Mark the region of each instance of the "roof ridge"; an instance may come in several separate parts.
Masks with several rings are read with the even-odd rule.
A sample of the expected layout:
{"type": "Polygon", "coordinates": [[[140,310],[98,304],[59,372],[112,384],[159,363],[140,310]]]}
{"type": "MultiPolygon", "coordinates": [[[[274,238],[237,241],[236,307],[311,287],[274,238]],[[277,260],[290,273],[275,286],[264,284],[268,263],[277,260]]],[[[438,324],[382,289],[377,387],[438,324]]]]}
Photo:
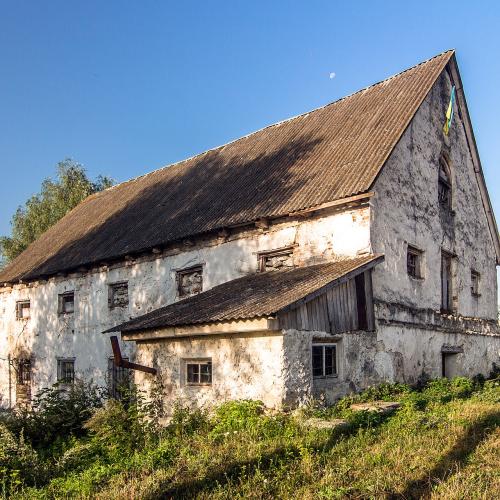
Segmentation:
{"type": "Polygon", "coordinates": [[[305,117],[315,112],[332,106],[374,87],[382,84],[402,75],[407,72],[412,70],[448,53],[454,53],[456,49],[448,49],[414,65],[390,76],[384,79],[369,85],[356,91],[321,106],[316,107],[311,110],[304,112],[265,126],[251,132],[228,142],[211,148],[178,161],[166,165],[114,185],[90,196],[98,196],[102,193],[115,189],[123,185],[134,182],[138,180],[154,174],[165,169],[173,167],[215,151],[221,150],[230,145],[236,142],[247,138],[270,128],[277,127],[294,120],[305,117]]]}

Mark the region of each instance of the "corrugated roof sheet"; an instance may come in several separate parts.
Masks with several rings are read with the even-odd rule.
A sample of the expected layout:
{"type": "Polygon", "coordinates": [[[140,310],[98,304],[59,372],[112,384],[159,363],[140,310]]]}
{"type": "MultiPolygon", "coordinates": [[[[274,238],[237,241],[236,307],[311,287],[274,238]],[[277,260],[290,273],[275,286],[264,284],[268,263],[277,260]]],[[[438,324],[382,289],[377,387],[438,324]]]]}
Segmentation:
{"type": "Polygon", "coordinates": [[[384,257],[377,255],[369,255],[336,262],[284,270],[253,274],[224,283],[209,290],[156,310],[108,330],[107,332],[118,331],[127,332],[173,326],[184,326],[196,324],[245,319],[269,316],[305,297],[326,285],[367,264],[374,265],[384,257]]]}
{"type": "Polygon", "coordinates": [[[5,269],[0,274],[0,281],[29,280],[146,250],[198,234],[258,219],[283,215],[369,190],[381,168],[431,87],[454,53],[448,51],[386,80],[319,109],[266,128],[221,147],[114,187],[88,198],[45,233],[5,269]]]}

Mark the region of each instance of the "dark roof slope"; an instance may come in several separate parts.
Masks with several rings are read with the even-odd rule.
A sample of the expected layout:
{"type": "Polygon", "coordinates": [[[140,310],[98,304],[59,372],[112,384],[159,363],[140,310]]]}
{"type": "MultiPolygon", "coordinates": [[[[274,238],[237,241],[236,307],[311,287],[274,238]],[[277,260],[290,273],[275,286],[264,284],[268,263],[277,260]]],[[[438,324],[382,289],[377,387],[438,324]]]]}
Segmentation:
{"type": "Polygon", "coordinates": [[[359,268],[368,264],[375,265],[384,257],[375,255],[369,255],[336,262],[286,270],[252,274],[217,286],[207,291],[156,310],[108,330],[104,333],[116,331],[127,332],[157,328],[253,318],[269,316],[334,281],[359,268]]]}
{"type": "Polygon", "coordinates": [[[29,280],[143,251],[197,234],[262,218],[279,216],[352,195],[368,191],[386,160],[438,76],[453,55],[453,51],[448,51],[397,75],[319,109],[263,129],[233,142],[184,161],[121,184],[88,198],[45,233],[5,269],[0,274],[0,281],[29,280]]]}

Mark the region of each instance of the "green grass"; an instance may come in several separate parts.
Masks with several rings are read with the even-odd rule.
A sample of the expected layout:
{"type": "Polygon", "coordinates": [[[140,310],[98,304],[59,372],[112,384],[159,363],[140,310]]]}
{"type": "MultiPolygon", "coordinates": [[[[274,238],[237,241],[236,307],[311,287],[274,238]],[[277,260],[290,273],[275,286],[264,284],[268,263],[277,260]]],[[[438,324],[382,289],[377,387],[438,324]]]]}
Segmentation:
{"type": "Polygon", "coordinates": [[[465,379],[458,379],[452,383],[438,380],[419,393],[404,386],[385,386],[342,401],[334,409],[309,408],[300,414],[267,416],[257,402],[227,403],[212,418],[179,410],[171,427],[149,443],[134,445],[128,453],[114,445],[109,447],[95,435],[74,441],[59,461],[67,461],[47,484],[39,488],[19,487],[13,498],[100,498],[104,499],[203,498],[233,499],[238,498],[412,498],[491,499],[500,497],[500,384],[492,381],[480,388],[465,379]],[[381,399],[402,401],[402,408],[387,418],[366,413],[354,414],[349,408],[350,402],[381,399]],[[332,418],[345,417],[350,423],[349,428],[333,431],[307,429],[302,423],[310,415],[332,418]]]}

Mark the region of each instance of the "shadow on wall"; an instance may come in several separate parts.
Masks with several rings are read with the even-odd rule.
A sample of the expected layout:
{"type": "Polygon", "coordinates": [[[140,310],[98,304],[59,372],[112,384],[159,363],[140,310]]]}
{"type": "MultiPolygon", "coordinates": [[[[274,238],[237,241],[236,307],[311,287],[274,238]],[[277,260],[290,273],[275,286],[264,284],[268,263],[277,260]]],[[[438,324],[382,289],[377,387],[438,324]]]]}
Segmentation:
{"type": "MultiPolygon", "coordinates": [[[[240,157],[226,158],[218,151],[209,152],[184,170],[182,175],[170,175],[154,173],[149,174],[146,188],[139,191],[134,182],[125,183],[97,196],[78,209],[83,217],[91,223],[103,213],[108,214],[107,219],[88,232],[83,228],[69,228],[71,241],[31,271],[28,276],[48,275],[61,270],[68,270],[88,263],[103,261],[135,252],[143,251],[166,242],[178,240],[193,234],[205,232],[232,224],[254,220],[267,215],[280,212],[297,188],[308,182],[308,175],[312,178],[315,172],[304,174],[299,165],[321,144],[323,140],[302,135],[267,154],[252,156],[251,150],[247,152],[247,158],[240,157]],[[273,168],[274,165],[286,165],[287,168],[273,168]],[[105,206],[108,202],[117,206],[105,206]]],[[[64,224],[71,223],[71,213],[64,224]]],[[[165,170],[180,168],[175,165],[165,170]]]]}

